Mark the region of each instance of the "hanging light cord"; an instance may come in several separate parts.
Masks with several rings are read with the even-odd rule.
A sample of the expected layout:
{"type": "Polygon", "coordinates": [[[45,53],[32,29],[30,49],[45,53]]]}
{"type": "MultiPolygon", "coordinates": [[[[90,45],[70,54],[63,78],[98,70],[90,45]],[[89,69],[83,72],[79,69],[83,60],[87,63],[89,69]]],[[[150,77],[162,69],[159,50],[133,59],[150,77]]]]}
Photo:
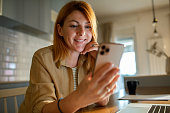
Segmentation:
{"type": "Polygon", "coordinates": [[[154,4],[154,0],[152,0],[152,6],[153,18],[153,26],[155,26],[158,21],[156,17],[155,16],[155,11],[154,4]]]}
{"type": "Polygon", "coordinates": [[[155,13],[154,4],[154,0],[152,0],[152,5],[153,17],[155,20],[155,13]]]}

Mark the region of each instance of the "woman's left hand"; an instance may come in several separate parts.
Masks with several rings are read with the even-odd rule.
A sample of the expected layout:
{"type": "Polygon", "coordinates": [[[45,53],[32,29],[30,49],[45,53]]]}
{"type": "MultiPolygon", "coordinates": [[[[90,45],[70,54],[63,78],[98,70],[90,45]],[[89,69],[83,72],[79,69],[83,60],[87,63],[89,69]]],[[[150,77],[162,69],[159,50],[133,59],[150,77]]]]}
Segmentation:
{"type": "Polygon", "coordinates": [[[86,54],[87,52],[91,53],[89,54],[92,55],[95,59],[96,57],[99,45],[97,42],[93,41],[92,41],[86,45],[84,49],[81,53],[82,54],[86,54]]]}

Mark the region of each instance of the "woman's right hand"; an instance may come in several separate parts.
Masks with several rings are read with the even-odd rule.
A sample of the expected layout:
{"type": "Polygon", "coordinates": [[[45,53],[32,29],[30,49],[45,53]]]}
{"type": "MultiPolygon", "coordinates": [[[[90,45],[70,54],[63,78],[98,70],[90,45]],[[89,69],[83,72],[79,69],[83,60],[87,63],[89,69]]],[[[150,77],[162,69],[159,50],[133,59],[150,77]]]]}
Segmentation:
{"type": "MultiPolygon", "coordinates": [[[[109,96],[112,95],[116,87],[116,83],[118,78],[119,78],[119,74],[118,76],[117,73],[119,70],[118,68],[114,68],[112,63],[107,63],[104,65],[95,72],[93,78],[92,77],[92,73],[87,75],[81,82],[76,90],[69,95],[65,97],[65,98],[61,100],[59,106],[62,112],[65,113],[73,113],[79,110],[79,109],[98,102],[99,103],[105,103],[106,100],[108,100],[109,96]]],[[[58,108],[57,107],[57,100],[53,102],[46,105],[45,106],[43,109],[43,113],[60,113],[58,108]]]]}
{"type": "Polygon", "coordinates": [[[82,81],[75,92],[77,93],[77,97],[76,101],[79,103],[80,107],[80,108],[85,107],[88,105],[101,101],[107,98],[111,95],[112,95],[116,87],[116,83],[118,78],[119,78],[119,74],[118,76],[117,73],[119,70],[118,68],[114,68],[112,63],[107,63],[104,65],[95,72],[93,77],[92,79],[92,74],[87,75],[82,81]],[[108,89],[109,87],[110,91],[108,93],[108,89]]]}

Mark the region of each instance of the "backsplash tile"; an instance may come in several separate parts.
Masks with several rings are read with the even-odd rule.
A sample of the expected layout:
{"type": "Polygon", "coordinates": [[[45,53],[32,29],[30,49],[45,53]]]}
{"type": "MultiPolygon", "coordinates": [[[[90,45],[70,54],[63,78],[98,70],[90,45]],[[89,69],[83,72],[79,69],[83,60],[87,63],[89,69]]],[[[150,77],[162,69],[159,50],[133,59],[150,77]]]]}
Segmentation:
{"type": "Polygon", "coordinates": [[[41,38],[26,34],[16,31],[2,27],[0,27],[0,82],[11,81],[25,81],[29,80],[29,75],[32,58],[34,52],[40,48],[51,45],[52,43],[53,42],[42,39],[41,38]]]}

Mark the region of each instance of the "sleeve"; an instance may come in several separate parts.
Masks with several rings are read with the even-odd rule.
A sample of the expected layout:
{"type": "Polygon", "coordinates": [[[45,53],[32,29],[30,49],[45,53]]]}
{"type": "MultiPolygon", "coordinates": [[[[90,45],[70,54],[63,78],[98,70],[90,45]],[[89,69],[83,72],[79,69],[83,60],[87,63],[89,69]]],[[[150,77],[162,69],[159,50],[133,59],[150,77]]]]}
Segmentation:
{"type": "Polygon", "coordinates": [[[56,100],[55,90],[54,83],[53,83],[50,75],[47,68],[46,68],[47,66],[45,64],[42,56],[34,55],[32,60],[32,64],[30,74],[30,87],[28,91],[29,95],[30,93],[30,98],[29,98],[31,102],[32,112],[35,113],[41,113],[44,106],[44,105],[52,102],[56,100]]]}

